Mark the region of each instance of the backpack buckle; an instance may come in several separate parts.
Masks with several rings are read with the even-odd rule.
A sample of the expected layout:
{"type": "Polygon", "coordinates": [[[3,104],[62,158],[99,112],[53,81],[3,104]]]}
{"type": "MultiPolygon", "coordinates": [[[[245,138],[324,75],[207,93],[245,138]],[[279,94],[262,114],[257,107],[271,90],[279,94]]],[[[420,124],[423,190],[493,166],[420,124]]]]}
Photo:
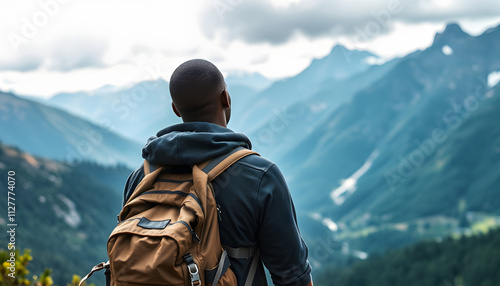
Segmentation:
{"type": "Polygon", "coordinates": [[[197,265],[193,263],[193,264],[188,265],[188,270],[190,274],[191,278],[191,284],[192,286],[196,285],[200,285],[200,281],[199,272],[197,265]]]}
{"type": "Polygon", "coordinates": [[[200,281],[199,271],[198,267],[194,261],[194,260],[190,254],[186,254],[184,257],[184,259],[186,262],[189,274],[190,274],[191,281],[191,285],[193,286],[197,285],[201,285],[201,279],[200,281]]]}

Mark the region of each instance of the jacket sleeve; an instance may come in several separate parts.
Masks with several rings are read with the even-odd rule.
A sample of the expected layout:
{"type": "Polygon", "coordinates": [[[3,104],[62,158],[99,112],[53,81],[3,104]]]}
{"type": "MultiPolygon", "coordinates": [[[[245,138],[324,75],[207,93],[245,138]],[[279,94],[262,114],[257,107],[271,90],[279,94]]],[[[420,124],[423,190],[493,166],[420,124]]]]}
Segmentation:
{"type": "Polygon", "coordinates": [[[259,248],[262,261],[270,272],[274,285],[307,285],[311,280],[311,267],[308,261],[308,249],[300,234],[297,223],[295,210],[291,196],[285,180],[281,172],[276,165],[273,165],[263,174],[258,191],[257,197],[257,201],[259,213],[257,215],[259,228],[259,248]]]}
{"type": "Polygon", "coordinates": [[[130,174],[125,184],[124,192],[123,197],[122,205],[123,207],[128,200],[129,196],[130,197],[137,186],[144,177],[144,171],[142,166],[130,174]]]}

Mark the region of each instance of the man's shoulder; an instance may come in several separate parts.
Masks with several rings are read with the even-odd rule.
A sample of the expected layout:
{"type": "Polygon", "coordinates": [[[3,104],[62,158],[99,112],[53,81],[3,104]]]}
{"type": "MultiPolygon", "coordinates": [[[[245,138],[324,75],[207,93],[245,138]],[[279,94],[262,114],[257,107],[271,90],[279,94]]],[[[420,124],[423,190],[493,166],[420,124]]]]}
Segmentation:
{"type": "Polygon", "coordinates": [[[256,154],[253,154],[248,156],[244,157],[236,162],[235,164],[242,167],[252,169],[259,172],[266,172],[272,167],[276,165],[271,161],[261,156],[256,154]]]}

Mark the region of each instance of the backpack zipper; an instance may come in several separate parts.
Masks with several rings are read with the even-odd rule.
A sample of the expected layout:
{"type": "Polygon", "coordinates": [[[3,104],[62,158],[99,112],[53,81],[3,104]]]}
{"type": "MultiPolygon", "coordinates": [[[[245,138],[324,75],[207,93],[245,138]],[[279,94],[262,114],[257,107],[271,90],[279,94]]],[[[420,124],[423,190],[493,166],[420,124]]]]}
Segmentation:
{"type": "Polygon", "coordinates": [[[173,224],[181,223],[182,224],[191,232],[192,236],[192,241],[195,242],[201,243],[201,241],[197,234],[195,232],[187,222],[181,220],[174,223],[173,224]]]}
{"type": "Polygon", "coordinates": [[[217,208],[217,212],[219,221],[222,221],[221,210],[221,208],[219,204],[216,205],[217,208]]]}
{"type": "MultiPolygon", "coordinates": [[[[179,223],[183,224],[190,232],[192,236],[192,241],[195,242],[201,243],[201,241],[199,237],[189,224],[187,222],[180,220],[182,221],[178,221],[171,224],[172,225],[179,223]]],[[[120,224],[129,221],[136,220],[140,220],[143,218],[131,218],[118,222],[118,224],[120,224]]]]}
{"type": "MultiPolygon", "coordinates": [[[[219,221],[222,221],[221,210],[221,206],[218,204],[216,204],[217,212],[218,217],[219,221]]],[[[212,182],[208,182],[207,184],[209,189],[210,189],[213,195],[215,201],[215,192],[212,184],[210,183],[212,182]]]]}

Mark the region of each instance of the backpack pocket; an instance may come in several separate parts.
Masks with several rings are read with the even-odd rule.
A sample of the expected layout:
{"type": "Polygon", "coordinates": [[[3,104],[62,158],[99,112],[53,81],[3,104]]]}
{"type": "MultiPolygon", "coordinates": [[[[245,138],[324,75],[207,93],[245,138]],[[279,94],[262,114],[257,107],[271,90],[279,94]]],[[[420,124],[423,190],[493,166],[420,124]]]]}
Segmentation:
{"type": "Polygon", "coordinates": [[[237,285],[237,281],[236,277],[234,273],[230,267],[231,263],[226,251],[221,247],[220,250],[222,254],[221,254],[218,265],[211,269],[205,269],[204,274],[205,281],[205,285],[216,286],[230,286],[237,285]]]}
{"type": "Polygon", "coordinates": [[[115,228],[108,241],[108,251],[111,273],[117,286],[122,285],[185,285],[189,278],[183,256],[192,247],[195,234],[188,223],[183,221],[171,222],[167,220],[161,221],[151,221],[145,218],[133,218],[122,222],[115,228]]]}
{"type": "MultiPolygon", "coordinates": [[[[233,271],[232,271],[231,268],[227,269],[225,274],[221,277],[219,281],[218,280],[217,286],[233,286],[237,285],[237,280],[235,275],[233,271]]],[[[212,286],[216,286],[217,285],[212,285],[212,286]]]]}

